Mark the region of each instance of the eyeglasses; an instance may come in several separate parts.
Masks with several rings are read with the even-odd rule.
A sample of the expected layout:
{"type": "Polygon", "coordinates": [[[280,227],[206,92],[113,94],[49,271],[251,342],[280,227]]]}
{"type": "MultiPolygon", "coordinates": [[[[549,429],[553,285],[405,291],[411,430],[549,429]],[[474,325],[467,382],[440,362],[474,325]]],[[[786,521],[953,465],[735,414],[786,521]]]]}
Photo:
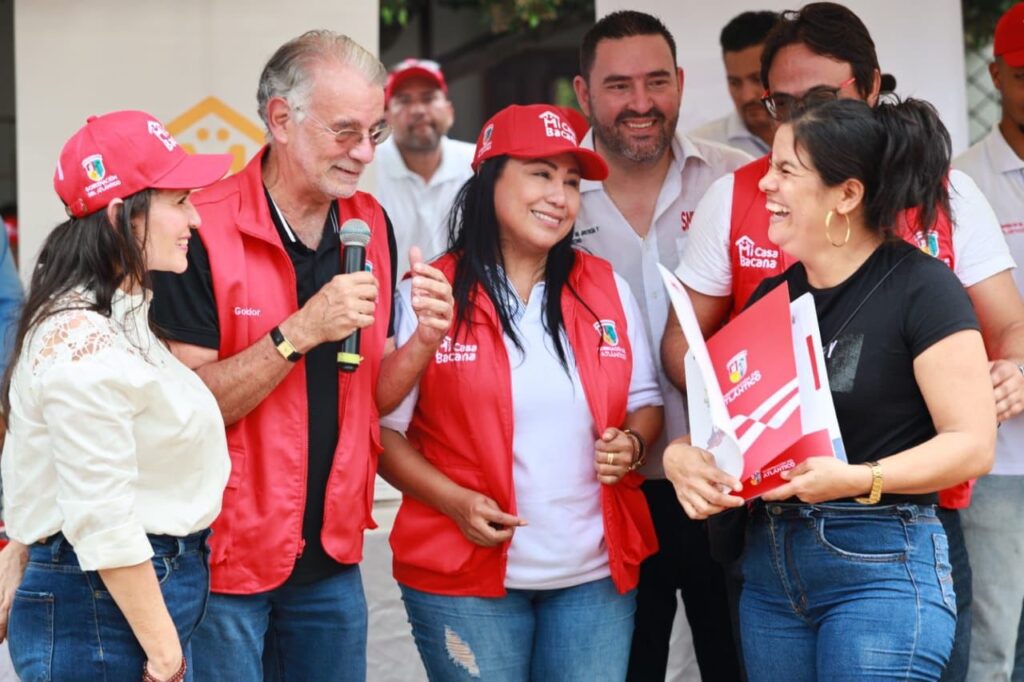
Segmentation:
{"type": "Polygon", "coordinates": [[[770,116],[775,120],[781,122],[787,121],[795,115],[809,108],[838,99],[838,93],[844,88],[852,84],[857,80],[854,75],[836,87],[823,86],[817,86],[810,89],[800,98],[786,93],[773,93],[765,92],[761,100],[770,116]]]}
{"type": "Polygon", "coordinates": [[[426,108],[430,108],[442,104],[446,99],[443,92],[440,89],[422,93],[417,96],[410,94],[398,94],[393,96],[390,101],[389,106],[393,111],[399,111],[403,109],[410,108],[418,104],[426,108]]]}
{"type": "MultiPolygon", "coordinates": [[[[357,128],[346,128],[339,130],[335,130],[306,110],[306,115],[326,132],[332,135],[338,143],[346,147],[360,145],[364,139],[368,138],[372,145],[376,147],[388,139],[392,131],[390,126],[386,122],[382,121],[374,125],[365,133],[357,128]]],[[[294,107],[299,111],[302,107],[294,107]]]]}

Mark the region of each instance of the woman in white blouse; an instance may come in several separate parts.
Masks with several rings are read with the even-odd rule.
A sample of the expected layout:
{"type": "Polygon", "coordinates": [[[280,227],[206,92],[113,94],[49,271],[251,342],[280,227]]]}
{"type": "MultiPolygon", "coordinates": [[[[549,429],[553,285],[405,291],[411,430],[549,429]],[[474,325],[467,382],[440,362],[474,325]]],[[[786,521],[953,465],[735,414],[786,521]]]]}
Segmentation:
{"type": "Polygon", "coordinates": [[[205,542],[209,525],[218,513],[230,466],[221,417],[215,399],[198,377],[175,359],[148,323],[147,272],[153,270],[184,272],[190,231],[199,227],[199,216],[189,200],[190,190],[216,182],[229,169],[229,155],[188,155],[153,116],[135,110],[93,117],[63,146],[53,183],[71,218],[54,229],[43,245],[16,336],[14,358],[5,377],[0,402],[8,427],[2,463],[7,534],[27,547],[28,567],[13,600],[9,624],[10,653],[22,680],[183,680],[187,669],[188,641],[203,614],[209,581],[205,542]]]}

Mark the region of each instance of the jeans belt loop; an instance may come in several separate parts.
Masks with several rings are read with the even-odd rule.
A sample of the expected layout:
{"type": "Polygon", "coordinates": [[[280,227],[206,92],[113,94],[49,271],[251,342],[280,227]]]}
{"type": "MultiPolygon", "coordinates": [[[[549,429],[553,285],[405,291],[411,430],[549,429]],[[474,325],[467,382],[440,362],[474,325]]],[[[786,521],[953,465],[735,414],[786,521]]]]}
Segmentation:
{"type": "Polygon", "coordinates": [[[65,538],[59,531],[50,543],[51,557],[51,561],[54,565],[60,563],[60,559],[65,538]]]}

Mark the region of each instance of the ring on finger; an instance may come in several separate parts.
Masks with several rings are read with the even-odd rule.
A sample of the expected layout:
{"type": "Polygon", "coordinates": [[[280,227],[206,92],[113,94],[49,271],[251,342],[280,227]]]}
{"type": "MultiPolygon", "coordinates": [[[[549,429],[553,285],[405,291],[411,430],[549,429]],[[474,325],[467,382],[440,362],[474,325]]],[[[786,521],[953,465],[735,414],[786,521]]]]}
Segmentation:
{"type": "Polygon", "coordinates": [[[614,453],[610,452],[607,453],[606,461],[607,465],[613,465],[614,463],[614,453]]]}

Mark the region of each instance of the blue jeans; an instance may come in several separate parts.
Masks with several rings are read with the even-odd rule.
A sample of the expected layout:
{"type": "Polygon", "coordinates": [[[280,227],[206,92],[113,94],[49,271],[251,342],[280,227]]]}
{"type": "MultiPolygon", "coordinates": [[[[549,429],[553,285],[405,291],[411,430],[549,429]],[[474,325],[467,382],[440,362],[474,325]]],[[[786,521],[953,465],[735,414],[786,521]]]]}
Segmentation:
{"type": "Polygon", "coordinates": [[[1024,508],[1024,476],[989,475],[979,479],[974,489],[971,506],[961,512],[963,530],[975,577],[972,635],[967,679],[972,681],[1009,680],[1013,672],[1024,599],[1024,508]]]}
{"type": "Polygon", "coordinates": [[[635,612],[635,590],[620,595],[609,577],[567,588],[546,590],[510,590],[503,598],[482,598],[431,594],[400,585],[405,606],[419,652],[431,682],[446,682],[460,680],[483,680],[490,682],[556,681],[561,682],[621,682],[626,676],[635,612]]]}
{"type": "Polygon", "coordinates": [[[752,514],[743,562],[744,586],[739,606],[746,671],[751,682],[784,680],[791,682],[822,680],[938,680],[952,648],[956,616],[956,604],[945,533],[932,508],[909,505],[874,507],[840,503],[816,505],[769,503],[752,514]]]}
{"type": "Polygon", "coordinates": [[[192,643],[196,682],[318,681],[362,682],[366,677],[367,608],[358,566],[351,566],[333,576],[311,584],[287,585],[262,593],[247,595],[211,594],[207,614],[192,643]]]}
{"type": "MultiPolygon", "coordinates": [[[[9,648],[15,669],[22,682],[121,680],[140,680],[146,657],[127,622],[96,572],[81,570],[76,553],[61,533],[29,548],[29,562],[22,582],[16,592],[9,619],[9,648]]],[[[149,535],[155,555],[152,560],[166,606],[177,629],[186,658],[190,658],[190,639],[203,616],[209,589],[206,540],[208,530],[182,538],[149,535]]]]}

